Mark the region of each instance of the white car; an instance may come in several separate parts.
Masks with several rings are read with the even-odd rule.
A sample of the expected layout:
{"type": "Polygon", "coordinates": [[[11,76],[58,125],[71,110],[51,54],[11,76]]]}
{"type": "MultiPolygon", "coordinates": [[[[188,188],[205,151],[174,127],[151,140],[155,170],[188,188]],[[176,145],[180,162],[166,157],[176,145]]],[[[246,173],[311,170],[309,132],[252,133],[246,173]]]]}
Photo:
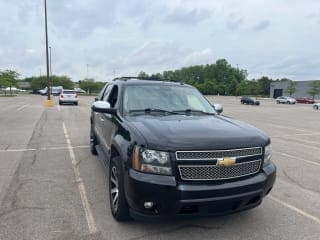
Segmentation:
{"type": "Polygon", "coordinates": [[[77,94],[78,93],[85,94],[86,92],[86,91],[80,88],[74,88],[74,92],[75,90],[77,94]]]}
{"type": "Polygon", "coordinates": [[[60,95],[59,98],[59,104],[61,105],[65,103],[73,104],[78,105],[78,100],[77,96],[76,91],[72,90],[63,90],[60,95]]]}
{"type": "Polygon", "coordinates": [[[276,100],[276,103],[281,104],[279,103],[290,104],[296,104],[296,99],[292,98],[293,97],[282,96],[280,98],[279,96],[276,100]]]}
{"type": "Polygon", "coordinates": [[[318,110],[320,109],[320,103],[316,103],[313,105],[313,109],[318,110]]]}

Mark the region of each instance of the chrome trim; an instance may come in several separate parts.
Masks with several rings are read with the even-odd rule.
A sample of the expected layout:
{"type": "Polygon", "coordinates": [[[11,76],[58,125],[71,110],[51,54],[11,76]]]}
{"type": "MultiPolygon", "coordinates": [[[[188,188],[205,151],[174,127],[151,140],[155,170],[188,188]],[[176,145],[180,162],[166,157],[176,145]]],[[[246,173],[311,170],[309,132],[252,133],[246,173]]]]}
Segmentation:
{"type": "MultiPolygon", "coordinates": [[[[178,153],[186,153],[190,152],[191,153],[196,152],[200,152],[204,153],[209,152],[207,153],[216,152],[227,152],[243,150],[254,149],[260,149],[260,152],[262,152],[258,154],[246,155],[241,156],[241,155],[235,157],[245,157],[258,156],[263,155],[263,151],[262,147],[253,147],[251,148],[243,148],[237,149],[219,150],[209,150],[191,151],[176,151],[175,154],[176,160],[181,161],[199,160],[216,160],[220,158],[201,158],[183,159],[179,159],[178,157],[178,153]]],[[[227,155],[223,157],[232,157],[227,155]]]]}
{"type": "Polygon", "coordinates": [[[237,176],[233,177],[224,178],[208,179],[189,179],[183,178],[181,174],[181,169],[179,168],[197,167],[207,167],[218,168],[222,168],[216,165],[178,165],[179,172],[180,176],[181,179],[185,181],[215,181],[233,179],[243,177],[251,175],[258,173],[261,169],[262,161],[263,163],[262,159],[258,159],[258,160],[251,161],[239,163],[232,166],[242,165],[243,164],[255,162],[259,161],[259,166],[257,171],[247,174],[237,176]]]}

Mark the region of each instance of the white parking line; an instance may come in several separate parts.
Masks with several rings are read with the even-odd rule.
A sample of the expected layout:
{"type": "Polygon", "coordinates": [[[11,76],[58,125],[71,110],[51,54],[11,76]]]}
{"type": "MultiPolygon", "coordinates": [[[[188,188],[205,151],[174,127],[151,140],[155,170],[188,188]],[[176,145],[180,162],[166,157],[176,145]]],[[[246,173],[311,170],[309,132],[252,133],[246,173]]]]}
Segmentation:
{"type": "MultiPolygon", "coordinates": [[[[70,148],[67,146],[65,147],[50,147],[34,148],[17,149],[8,149],[0,150],[0,154],[2,152],[21,152],[30,151],[34,151],[41,150],[39,151],[56,150],[67,150],[70,148]]],[[[81,146],[75,146],[71,148],[74,149],[78,149],[85,148],[89,148],[89,145],[81,145],[83,146],[79,145],[81,146]]]]}
{"type": "Polygon", "coordinates": [[[276,136],[272,136],[272,138],[292,137],[297,136],[315,136],[320,135],[320,133],[300,133],[296,134],[282,135],[276,136]]]}
{"type": "Polygon", "coordinates": [[[283,206],[288,208],[292,210],[309,219],[319,224],[320,224],[320,220],[319,218],[308,213],[298,208],[283,201],[273,196],[269,195],[268,198],[282,205],[283,206]]]}
{"type": "Polygon", "coordinates": [[[25,105],[24,105],[18,108],[16,111],[19,111],[30,105],[31,104],[27,104],[25,105]]]}
{"type": "Polygon", "coordinates": [[[96,225],[91,208],[87,195],[84,183],[80,175],[80,173],[75,156],[68,133],[67,129],[64,122],[63,123],[63,129],[65,137],[68,147],[69,153],[73,168],[75,176],[83,206],[90,234],[91,233],[92,234],[96,233],[97,229],[96,230],[96,225]]]}
{"type": "Polygon", "coordinates": [[[265,125],[268,125],[273,127],[274,128],[279,128],[286,129],[294,131],[299,131],[308,133],[312,133],[312,131],[304,129],[295,128],[291,127],[283,126],[276,123],[265,123],[265,125]]]}
{"type": "Polygon", "coordinates": [[[308,160],[305,160],[301,158],[299,158],[295,156],[288,154],[275,151],[274,152],[276,153],[286,157],[295,159],[299,161],[305,162],[309,164],[314,164],[312,165],[320,166],[320,163],[308,160]]]}
{"type": "MultiPolygon", "coordinates": [[[[320,149],[319,147],[308,145],[311,143],[309,142],[308,144],[300,142],[290,141],[290,143],[292,143],[304,146],[304,147],[313,149],[318,150],[320,149]]],[[[288,139],[278,138],[274,138],[275,141],[283,141],[287,143],[288,141],[288,139]]]]}
{"type": "Polygon", "coordinates": [[[60,105],[57,105],[57,108],[60,113],[61,109],[60,105]]]}
{"type": "MultiPolygon", "coordinates": [[[[295,142],[293,141],[297,141],[294,143],[298,143],[298,145],[300,141],[300,143],[313,144],[320,145],[320,142],[311,141],[302,139],[298,139],[293,137],[290,137],[290,141],[295,142]]],[[[280,138],[282,137],[277,137],[280,138]]],[[[285,138],[284,136],[283,138],[285,138]]]]}

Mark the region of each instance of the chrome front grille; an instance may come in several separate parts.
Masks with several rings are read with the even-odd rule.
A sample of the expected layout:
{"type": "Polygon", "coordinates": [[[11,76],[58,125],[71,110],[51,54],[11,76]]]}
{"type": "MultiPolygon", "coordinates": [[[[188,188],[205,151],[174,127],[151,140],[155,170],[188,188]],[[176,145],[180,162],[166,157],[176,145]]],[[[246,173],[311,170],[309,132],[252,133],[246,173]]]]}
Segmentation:
{"type": "Polygon", "coordinates": [[[180,174],[182,180],[194,180],[192,181],[201,180],[220,180],[236,178],[245,176],[257,173],[260,169],[261,164],[262,160],[255,160],[253,161],[244,162],[240,163],[237,163],[230,167],[226,167],[215,165],[179,165],[178,167],[180,174]]]}
{"type": "Polygon", "coordinates": [[[210,160],[219,158],[230,157],[246,157],[253,156],[262,155],[262,148],[260,147],[255,147],[253,148],[234,149],[232,150],[223,150],[203,151],[177,151],[176,154],[176,159],[179,160],[210,160]]]}

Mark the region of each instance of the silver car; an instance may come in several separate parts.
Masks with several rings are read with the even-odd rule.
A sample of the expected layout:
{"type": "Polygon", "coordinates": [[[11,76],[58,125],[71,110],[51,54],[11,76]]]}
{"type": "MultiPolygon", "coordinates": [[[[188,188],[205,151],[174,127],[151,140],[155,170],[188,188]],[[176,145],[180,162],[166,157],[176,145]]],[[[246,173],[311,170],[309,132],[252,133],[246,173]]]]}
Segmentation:
{"type": "Polygon", "coordinates": [[[66,103],[78,105],[78,100],[76,92],[73,90],[63,90],[60,95],[59,98],[59,103],[60,105],[66,103]]]}
{"type": "Polygon", "coordinates": [[[282,96],[280,98],[279,96],[276,100],[276,103],[279,104],[281,103],[286,104],[296,104],[296,99],[292,98],[293,97],[282,96]]]}
{"type": "Polygon", "coordinates": [[[313,105],[313,109],[318,110],[320,109],[320,103],[316,103],[313,105]]]}

